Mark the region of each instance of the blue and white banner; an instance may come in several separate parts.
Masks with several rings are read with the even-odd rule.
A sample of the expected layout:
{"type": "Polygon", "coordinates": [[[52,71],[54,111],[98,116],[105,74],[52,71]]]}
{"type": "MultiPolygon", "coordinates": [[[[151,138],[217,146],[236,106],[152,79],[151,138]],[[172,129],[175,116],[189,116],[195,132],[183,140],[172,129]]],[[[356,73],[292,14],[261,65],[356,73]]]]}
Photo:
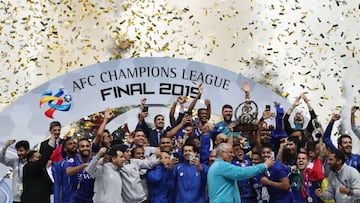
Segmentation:
{"type": "MultiPolygon", "coordinates": [[[[161,108],[150,110],[150,114],[160,113],[167,114],[169,110],[166,106],[171,105],[176,98],[181,95],[194,98],[198,91],[198,85],[203,83],[205,90],[201,98],[210,100],[213,115],[221,115],[221,109],[224,104],[229,104],[236,108],[245,98],[242,86],[246,80],[251,86],[251,99],[258,103],[260,115],[267,104],[272,104],[276,101],[282,104],[286,109],[289,105],[288,101],[271,91],[238,73],[233,72],[208,64],[180,59],[168,58],[157,58],[148,57],[144,58],[134,58],[110,61],[93,65],[65,74],[43,84],[32,90],[4,109],[0,114],[1,132],[0,141],[4,142],[9,139],[27,139],[33,146],[49,135],[49,123],[54,120],[58,120],[65,126],[84,117],[104,110],[108,107],[112,108],[126,106],[138,105],[145,96],[150,106],[162,106],[161,108]]],[[[135,126],[137,119],[135,114],[121,114],[121,120],[135,126]]],[[[205,107],[201,100],[195,108],[205,107]]]]}

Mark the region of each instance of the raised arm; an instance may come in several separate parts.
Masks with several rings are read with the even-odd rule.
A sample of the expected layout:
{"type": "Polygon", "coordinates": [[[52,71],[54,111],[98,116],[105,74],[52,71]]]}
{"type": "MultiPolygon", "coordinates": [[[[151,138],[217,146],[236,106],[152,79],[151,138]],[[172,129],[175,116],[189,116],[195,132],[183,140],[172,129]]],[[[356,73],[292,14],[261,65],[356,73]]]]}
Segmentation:
{"type": "Polygon", "coordinates": [[[41,173],[41,172],[46,166],[46,165],[50,159],[50,157],[52,153],[55,148],[55,141],[56,139],[54,134],[51,134],[48,144],[44,144],[43,147],[41,154],[40,159],[36,161],[28,162],[30,167],[28,171],[26,172],[32,174],[41,173]]]}
{"type": "Polygon", "coordinates": [[[139,129],[140,128],[144,130],[146,135],[149,135],[150,130],[151,130],[145,121],[145,119],[148,115],[149,114],[148,112],[140,111],[138,115],[138,122],[136,126],[136,129],[139,129]]]}
{"type": "Polygon", "coordinates": [[[175,125],[175,116],[174,116],[176,108],[178,101],[178,97],[173,103],[170,109],[169,113],[169,117],[170,125],[173,126],[175,125]]]}
{"type": "Polygon", "coordinates": [[[7,141],[6,142],[0,153],[0,163],[2,163],[6,165],[7,166],[13,166],[16,162],[19,159],[17,158],[12,158],[6,157],[6,152],[9,146],[15,143],[15,140],[12,139],[7,141]]]}
{"type": "Polygon", "coordinates": [[[210,152],[211,138],[209,134],[211,126],[210,128],[210,125],[212,124],[208,123],[204,125],[202,129],[201,129],[203,133],[201,136],[200,143],[201,141],[200,148],[200,163],[207,164],[208,164],[209,159],[210,155],[210,152]]]}
{"type": "Polygon", "coordinates": [[[273,132],[270,134],[274,137],[278,138],[287,137],[287,135],[285,131],[284,131],[282,119],[284,115],[284,109],[280,106],[281,104],[277,102],[274,102],[275,110],[276,108],[275,124],[275,128],[273,132]]]}
{"type": "Polygon", "coordinates": [[[351,128],[352,130],[359,139],[360,139],[360,129],[358,128],[357,127],[355,123],[355,115],[356,111],[360,108],[357,106],[353,106],[351,109],[351,128]]]}
{"type": "Polygon", "coordinates": [[[250,98],[250,86],[248,82],[246,81],[244,81],[243,86],[242,88],[245,94],[245,100],[249,100],[250,98]]]}
{"type": "Polygon", "coordinates": [[[306,127],[306,131],[308,132],[304,132],[308,134],[308,136],[311,135],[314,130],[314,125],[313,127],[312,121],[317,117],[315,112],[312,106],[311,105],[309,100],[304,93],[300,93],[302,94],[300,95],[302,99],[303,99],[306,104],[309,111],[310,117],[310,119],[306,127]]]}
{"type": "Polygon", "coordinates": [[[207,112],[207,117],[208,115],[207,119],[210,119],[211,117],[211,103],[209,99],[205,99],[204,102],[206,106],[207,112]]]}
{"type": "Polygon", "coordinates": [[[229,179],[240,180],[244,180],[253,177],[258,174],[264,172],[267,168],[271,167],[274,163],[274,159],[275,158],[271,157],[263,163],[252,166],[244,167],[238,167],[234,165],[230,164],[227,164],[225,165],[220,169],[224,172],[221,174],[229,179]]]}
{"type": "Polygon", "coordinates": [[[192,111],[194,108],[197,102],[200,98],[204,91],[204,87],[202,83],[198,86],[198,92],[196,96],[192,101],[190,104],[190,106],[188,108],[188,112],[192,112],[192,111]]]}
{"type": "Polygon", "coordinates": [[[300,103],[301,96],[298,96],[290,107],[287,111],[283,119],[284,127],[285,132],[289,135],[291,134],[292,130],[290,122],[289,123],[289,118],[291,114],[296,107],[300,105],[301,101],[300,103]]]}
{"type": "Polygon", "coordinates": [[[90,164],[88,163],[84,163],[78,166],[71,166],[66,168],[66,174],[69,176],[73,175],[77,173],[85,168],[90,164]]]}
{"type": "Polygon", "coordinates": [[[89,164],[89,165],[86,169],[87,172],[94,178],[98,177],[97,176],[102,174],[102,166],[98,167],[99,161],[104,155],[106,153],[107,149],[106,147],[102,147],[99,151],[95,157],[94,155],[94,157],[89,164]]]}
{"type": "Polygon", "coordinates": [[[176,101],[171,108],[169,114],[169,116],[171,127],[173,127],[179,124],[181,121],[184,115],[185,109],[184,111],[184,106],[186,102],[186,100],[184,96],[179,96],[176,101]],[[175,119],[174,115],[176,107],[176,104],[177,103],[179,103],[180,107],[178,117],[175,119]]]}
{"type": "Polygon", "coordinates": [[[108,107],[105,111],[103,120],[99,127],[97,131],[97,134],[95,140],[94,139],[93,144],[98,145],[96,146],[100,146],[104,131],[107,123],[110,118],[111,120],[112,116],[111,109],[109,108],[108,107]]]}
{"type": "Polygon", "coordinates": [[[331,138],[331,134],[335,121],[339,120],[341,118],[339,114],[333,114],[331,117],[331,119],[323,135],[323,139],[324,143],[325,143],[333,149],[331,150],[337,151],[337,147],[332,143],[331,138]]]}
{"type": "Polygon", "coordinates": [[[234,139],[234,129],[236,125],[235,123],[231,123],[229,126],[230,131],[230,135],[227,141],[227,142],[230,146],[234,146],[233,145],[234,140],[233,142],[234,139]]]}
{"type": "Polygon", "coordinates": [[[179,130],[188,122],[191,122],[191,116],[187,114],[182,118],[182,121],[177,125],[168,131],[167,130],[166,135],[170,137],[174,137],[179,130]]]}
{"type": "Polygon", "coordinates": [[[313,108],[310,103],[308,98],[307,97],[304,93],[301,93],[300,96],[306,104],[308,108],[309,111],[313,111],[313,108]]]}

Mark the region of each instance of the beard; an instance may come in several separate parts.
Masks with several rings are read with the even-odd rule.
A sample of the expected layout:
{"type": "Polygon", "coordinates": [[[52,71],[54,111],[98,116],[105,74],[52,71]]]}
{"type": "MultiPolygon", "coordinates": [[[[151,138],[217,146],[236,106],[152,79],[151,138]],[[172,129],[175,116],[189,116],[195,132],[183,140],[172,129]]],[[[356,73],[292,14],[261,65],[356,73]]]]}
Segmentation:
{"type": "Polygon", "coordinates": [[[337,170],[337,166],[335,165],[330,165],[329,167],[331,171],[336,172],[337,170]]]}
{"type": "Polygon", "coordinates": [[[84,157],[86,157],[90,156],[90,150],[82,150],[84,151],[80,151],[80,155],[84,157]]]}
{"type": "Polygon", "coordinates": [[[232,117],[233,116],[227,115],[229,116],[225,116],[223,117],[225,122],[230,122],[232,117]]]}
{"type": "Polygon", "coordinates": [[[296,155],[295,155],[290,152],[292,151],[287,148],[286,147],[283,151],[283,159],[284,163],[289,163],[293,160],[296,155]]]}

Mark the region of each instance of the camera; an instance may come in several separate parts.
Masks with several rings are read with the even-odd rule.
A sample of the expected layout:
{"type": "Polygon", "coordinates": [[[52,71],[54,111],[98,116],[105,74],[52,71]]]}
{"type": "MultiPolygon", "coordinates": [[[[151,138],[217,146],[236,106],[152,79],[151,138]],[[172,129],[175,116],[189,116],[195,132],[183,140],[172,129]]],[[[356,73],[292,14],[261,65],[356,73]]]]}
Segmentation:
{"type": "Polygon", "coordinates": [[[316,132],[315,135],[316,138],[321,138],[322,136],[322,134],[318,132],[316,132]]]}

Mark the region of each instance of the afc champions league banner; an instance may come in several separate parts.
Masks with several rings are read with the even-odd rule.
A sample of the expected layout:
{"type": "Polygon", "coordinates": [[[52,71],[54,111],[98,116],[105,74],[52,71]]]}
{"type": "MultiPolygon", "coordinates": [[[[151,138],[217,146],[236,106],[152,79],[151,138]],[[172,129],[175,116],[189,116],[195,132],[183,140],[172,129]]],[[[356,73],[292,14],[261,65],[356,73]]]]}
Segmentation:
{"type": "MultiPolygon", "coordinates": [[[[206,106],[200,101],[208,98],[211,102],[211,110],[213,115],[221,116],[221,109],[224,104],[230,104],[235,109],[245,98],[242,86],[246,80],[251,86],[251,100],[256,101],[260,115],[267,104],[273,105],[274,101],[280,102],[286,109],[289,105],[286,100],[270,90],[239,74],[208,64],[180,59],[168,58],[144,57],[110,61],[89,66],[63,75],[53,79],[37,87],[24,95],[0,112],[1,133],[0,140],[3,144],[7,139],[28,140],[32,146],[49,136],[49,123],[55,120],[60,121],[64,127],[86,116],[103,111],[108,108],[139,105],[141,98],[147,98],[147,103],[150,107],[149,113],[153,116],[159,113],[164,114],[167,121],[170,105],[181,95],[193,98],[197,95],[199,85],[203,82],[204,92],[195,108],[201,108],[206,106]]],[[[120,120],[115,118],[107,127],[114,128],[124,122],[136,126],[138,109],[134,109],[135,113],[130,114],[125,113],[119,116],[120,120]]],[[[149,117],[146,122],[152,122],[149,117]]]]}

